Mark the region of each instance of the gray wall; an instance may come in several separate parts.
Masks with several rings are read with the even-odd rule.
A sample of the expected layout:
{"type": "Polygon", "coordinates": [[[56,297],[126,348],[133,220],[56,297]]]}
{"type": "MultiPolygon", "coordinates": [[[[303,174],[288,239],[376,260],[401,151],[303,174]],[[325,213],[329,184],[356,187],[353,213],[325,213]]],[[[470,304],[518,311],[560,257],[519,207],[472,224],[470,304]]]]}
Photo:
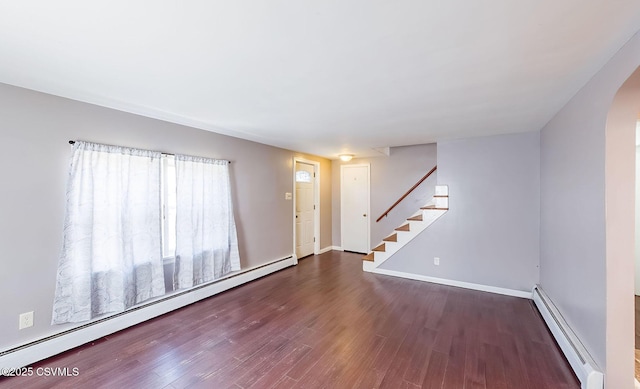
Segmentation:
{"type": "Polygon", "coordinates": [[[321,247],[331,246],[331,164],[329,160],[203,131],[27,90],[0,84],[0,144],[4,145],[0,158],[0,171],[3,181],[0,191],[0,245],[3,257],[0,275],[0,297],[2,301],[0,316],[0,351],[69,328],[68,326],[50,326],[52,303],[58,258],[61,247],[66,182],[70,150],[68,140],[75,139],[232,160],[231,171],[242,268],[246,268],[291,255],[293,251],[293,203],[284,197],[285,192],[293,192],[292,157],[298,156],[321,161],[321,247]],[[28,311],[35,311],[35,326],[18,331],[18,314],[28,311]]]}
{"type": "MultiPolygon", "coordinates": [[[[629,312],[614,312],[609,309],[613,301],[628,301],[633,295],[632,271],[617,280],[606,275],[613,269],[606,264],[614,265],[615,259],[607,257],[607,246],[613,237],[605,233],[608,216],[605,194],[607,175],[607,136],[606,126],[608,113],[617,90],[640,64],[640,36],[636,34],[572,99],[541,131],[541,285],[560,310],[601,368],[606,370],[607,388],[631,387],[633,372],[627,368],[631,364],[633,341],[632,320],[627,319],[634,309],[630,303],[625,309],[629,312]],[[618,337],[626,338],[627,346],[617,347],[626,342],[618,337]]],[[[627,263],[622,264],[625,270],[633,261],[633,252],[627,263]]],[[[610,150],[609,156],[622,151],[610,150]]],[[[627,213],[633,218],[633,206],[627,213]]],[[[627,183],[633,185],[632,174],[627,183]]],[[[629,147],[633,155],[633,144],[629,147]]]]}
{"type": "Polygon", "coordinates": [[[381,268],[453,280],[525,291],[529,291],[538,282],[539,248],[539,146],[539,132],[494,136],[442,142],[438,144],[438,184],[449,186],[450,198],[450,210],[381,266],[381,268]],[[435,267],[433,259],[440,256],[440,265],[435,267]]]}
{"type": "Polygon", "coordinates": [[[370,167],[371,235],[370,243],[372,247],[376,246],[408,217],[414,213],[430,199],[434,192],[437,171],[426,180],[402,202],[386,217],[379,222],[375,220],[432,168],[437,164],[437,149],[435,144],[410,146],[390,148],[390,155],[371,158],[356,158],[348,162],[337,160],[332,161],[333,215],[333,241],[335,246],[341,245],[340,188],[340,165],[369,163],[370,167]]]}

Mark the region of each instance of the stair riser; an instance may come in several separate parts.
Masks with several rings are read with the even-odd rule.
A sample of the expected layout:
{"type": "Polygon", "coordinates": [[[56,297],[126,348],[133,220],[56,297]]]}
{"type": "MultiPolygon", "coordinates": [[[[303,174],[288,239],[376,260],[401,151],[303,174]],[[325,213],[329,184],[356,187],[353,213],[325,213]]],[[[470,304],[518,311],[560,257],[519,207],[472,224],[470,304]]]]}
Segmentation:
{"type": "Polygon", "coordinates": [[[447,197],[436,197],[435,199],[434,197],[436,208],[448,208],[449,206],[449,198],[447,197]]]}
{"type": "Polygon", "coordinates": [[[367,261],[363,261],[363,270],[369,272],[373,271],[377,266],[376,265],[374,262],[367,261]]]}
{"type": "Polygon", "coordinates": [[[448,190],[448,186],[446,185],[437,185],[435,188],[435,194],[436,196],[443,195],[447,195],[447,197],[449,192],[448,190]]]}

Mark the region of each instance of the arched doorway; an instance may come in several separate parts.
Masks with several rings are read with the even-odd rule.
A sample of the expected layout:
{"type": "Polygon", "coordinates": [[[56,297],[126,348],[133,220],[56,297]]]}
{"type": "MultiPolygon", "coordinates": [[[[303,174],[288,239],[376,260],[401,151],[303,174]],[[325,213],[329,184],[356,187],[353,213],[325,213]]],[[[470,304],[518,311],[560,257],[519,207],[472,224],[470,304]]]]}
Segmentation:
{"type": "Polygon", "coordinates": [[[605,134],[605,156],[606,270],[606,352],[607,374],[628,376],[634,372],[634,300],[635,248],[635,160],[636,154],[635,131],[640,109],[640,67],[624,83],[617,92],[608,113],[605,134]]]}

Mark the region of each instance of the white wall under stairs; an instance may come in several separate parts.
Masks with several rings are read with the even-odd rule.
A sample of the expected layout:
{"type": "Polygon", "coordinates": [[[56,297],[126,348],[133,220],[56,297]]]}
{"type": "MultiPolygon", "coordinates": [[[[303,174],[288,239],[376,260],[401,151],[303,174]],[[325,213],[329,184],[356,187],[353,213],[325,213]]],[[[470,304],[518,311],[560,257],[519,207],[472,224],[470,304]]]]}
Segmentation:
{"type": "Polygon", "coordinates": [[[408,220],[388,236],[396,235],[396,241],[383,240],[363,261],[363,270],[372,272],[404,246],[419,235],[439,218],[447,212],[449,205],[448,190],[448,186],[444,185],[436,185],[434,197],[413,215],[407,219],[408,220]],[[408,225],[409,227],[408,231],[405,231],[400,227],[408,225]]]}

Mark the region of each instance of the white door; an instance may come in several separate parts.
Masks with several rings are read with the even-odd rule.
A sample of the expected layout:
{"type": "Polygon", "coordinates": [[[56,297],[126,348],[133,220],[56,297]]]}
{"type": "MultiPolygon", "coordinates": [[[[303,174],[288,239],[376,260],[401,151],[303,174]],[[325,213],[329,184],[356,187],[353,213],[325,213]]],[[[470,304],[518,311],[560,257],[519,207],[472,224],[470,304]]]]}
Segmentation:
{"type": "Polygon", "coordinates": [[[300,258],[310,255],[314,253],[314,229],[315,223],[314,200],[315,170],[313,165],[296,161],[295,166],[295,188],[296,192],[295,199],[296,256],[300,258]]]}
{"type": "Polygon", "coordinates": [[[369,164],[359,164],[357,165],[341,165],[341,224],[342,246],[342,250],[364,253],[369,252],[369,222],[370,218],[369,211],[369,164]]]}

